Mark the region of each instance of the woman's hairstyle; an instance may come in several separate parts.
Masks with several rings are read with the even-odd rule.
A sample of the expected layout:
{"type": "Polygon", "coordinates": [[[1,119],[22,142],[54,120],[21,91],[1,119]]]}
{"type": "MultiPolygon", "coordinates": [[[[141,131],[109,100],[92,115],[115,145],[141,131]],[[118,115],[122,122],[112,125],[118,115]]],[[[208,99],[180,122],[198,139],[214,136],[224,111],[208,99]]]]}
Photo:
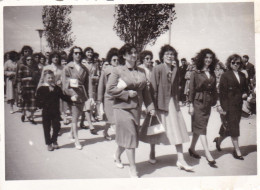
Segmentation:
{"type": "Polygon", "coordinates": [[[140,61],[142,65],[143,63],[143,62],[146,56],[149,55],[151,56],[151,59],[153,59],[153,53],[151,51],[145,50],[146,51],[142,51],[140,54],[140,61]]]}
{"type": "Polygon", "coordinates": [[[30,56],[32,53],[33,55],[33,50],[30,46],[26,45],[24,46],[23,46],[20,53],[22,54],[20,55],[24,55],[24,51],[26,50],[29,51],[30,56]]]}
{"type": "Polygon", "coordinates": [[[119,50],[119,64],[123,65],[125,64],[125,60],[123,56],[127,53],[131,53],[131,51],[134,47],[136,49],[135,45],[127,43],[128,44],[123,45],[119,50]]]}
{"type": "Polygon", "coordinates": [[[232,70],[231,66],[231,62],[236,60],[239,59],[240,61],[240,65],[239,70],[242,66],[242,60],[241,56],[240,56],[237,54],[233,54],[231,55],[227,58],[226,65],[228,70],[232,70]]]}
{"type": "Polygon", "coordinates": [[[10,51],[9,54],[9,59],[14,62],[18,60],[19,58],[19,53],[15,51],[10,51]]]}
{"type": "Polygon", "coordinates": [[[72,61],[73,61],[73,57],[74,49],[79,49],[81,53],[81,58],[80,63],[83,57],[82,54],[83,51],[81,50],[83,49],[77,46],[75,46],[71,48],[69,54],[68,59],[68,63],[72,61]]]}
{"type": "Polygon", "coordinates": [[[217,59],[215,53],[211,50],[207,48],[208,49],[203,49],[199,52],[195,58],[195,63],[197,70],[202,70],[204,66],[204,60],[207,54],[211,54],[212,56],[212,62],[209,67],[210,72],[213,73],[214,73],[215,68],[217,61],[217,59]]]}
{"type": "Polygon", "coordinates": [[[38,55],[38,58],[40,61],[41,53],[35,53],[32,55],[34,60],[36,56],[37,57],[38,55]]]}
{"type": "Polygon", "coordinates": [[[159,53],[159,58],[162,63],[163,63],[163,57],[165,53],[165,52],[170,51],[172,51],[174,55],[176,63],[177,63],[177,66],[179,66],[178,54],[177,52],[172,46],[168,45],[165,45],[161,47],[161,49],[159,53]]]}
{"type": "Polygon", "coordinates": [[[44,78],[47,74],[50,74],[54,75],[54,72],[50,70],[44,70],[43,75],[44,78]]]}
{"type": "Polygon", "coordinates": [[[40,59],[42,59],[43,57],[45,63],[46,61],[46,57],[42,54],[40,54],[40,59]]]}
{"type": "Polygon", "coordinates": [[[182,58],[181,61],[185,61],[186,63],[186,58],[182,58]]]}
{"type": "Polygon", "coordinates": [[[61,65],[61,57],[59,52],[55,51],[54,51],[50,53],[48,63],[51,64],[52,63],[52,59],[54,56],[58,56],[59,61],[58,59],[58,65],[61,65]]]}
{"type": "Polygon", "coordinates": [[[116,48],[111,48],[108,52],[106,57],[106,61],[110,64],[111,64],[111,60],[113,56],[118,56],[118,51],[120,51],[116,48]]]}

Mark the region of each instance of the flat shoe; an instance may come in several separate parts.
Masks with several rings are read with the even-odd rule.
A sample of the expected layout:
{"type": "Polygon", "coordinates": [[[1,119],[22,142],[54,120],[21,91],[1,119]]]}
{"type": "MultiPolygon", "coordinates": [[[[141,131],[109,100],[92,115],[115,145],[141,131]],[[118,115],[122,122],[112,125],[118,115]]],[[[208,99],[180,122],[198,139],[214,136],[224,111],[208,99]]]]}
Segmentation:
{"type": "Polygon", "coordinates": [[[201,157],[201,156],[195,153],[190,149],[188,150],[190,155],[190,156],[196,158],[196,159],[200,159],[201,157]]]}
{"type": "Polygon", "coordinates": [[[95,130],[97,129],[90,129],[90,133],[93,135],[98,135],[97,131],[95,130]]]}
{"type": "Polygon", "coordinates": [[[157,161],[156,159],[151,159],[151,157],[148,161],[149,163],[154,165],[155,163],[156,165],[157,161]]]}
{"type": "Polygon", "coordinates": [[[122,165],[121,160],[118,160],[121,162],[117,162],[115,153],[114,155],[114,160],[116,167],[120,168],[120,169],[124,168],[123,163],[122,165]]]}

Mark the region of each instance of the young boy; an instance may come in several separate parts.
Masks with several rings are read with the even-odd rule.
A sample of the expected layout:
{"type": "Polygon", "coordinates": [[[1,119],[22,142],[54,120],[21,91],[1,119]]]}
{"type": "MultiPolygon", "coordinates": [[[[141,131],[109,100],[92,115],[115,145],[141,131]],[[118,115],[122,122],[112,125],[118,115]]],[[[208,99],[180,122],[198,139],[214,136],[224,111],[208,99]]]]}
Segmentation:
{"type": "Polygon", "coordinates": [[[57,139],[60,128],[60,98],[65,101],[68,102],[76,101],[77,97],[73,96],[71,97],[63,94],[61,88],[55,85],[54,82],[54,73],[50,70],[45,70],[43,74],[44,79],[44,83],[38,88],[36,95],[36,102],[38,107],[43,109],[42,110],[42,120],[44,132],[45,142],[49,151],[53,151],[54,149],[58,149],[59,147],[57,143],[57,139]],[[50,134],[51,128],[52,125],[53,131],[52,138],[50,134]]]}

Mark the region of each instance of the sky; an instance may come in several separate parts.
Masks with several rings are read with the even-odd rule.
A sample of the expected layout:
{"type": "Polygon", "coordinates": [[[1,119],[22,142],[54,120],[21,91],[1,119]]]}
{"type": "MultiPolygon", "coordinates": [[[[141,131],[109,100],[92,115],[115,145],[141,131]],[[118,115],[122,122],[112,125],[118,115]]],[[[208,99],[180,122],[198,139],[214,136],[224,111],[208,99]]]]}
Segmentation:
{"type": "MultiPolygon", "coordinates": [[[[173,22],[171,29],[171,40],[170,44],[176,49],[179,54],[179,59],[185,57],[188,61],[198,53],[202,48],[210,48],[215,52],[220,61],[225,62],[228,56],[234,53],[242,55],[248,54],[251,62],[255,63],[255,44],[254,21],[254,3],[248,3],[207,3],[185,4],[175,4],[175,7],[177,19],[173,22]]],[[[114,21],[114,5],[74,5],[71,14],[73,35],[75,36],[75,40],[74,44],[83,48],[90,46],[94,48],[94,51],[98,52],[101,58],[106,57],[106,54],[111,47],[115,47],[120,48],[124,43],[118,37],[113,29],[114,21]]],[[[32,46],[35,52],[40,52],[40,39],[36,29],[43,29],[41,17],[42,6],[17,6],[15,7],[4,7],[4,52],[12,50],[20,51],[21,47],[26,44],[32,46]]],[[[158,59],[158,54],[162,46],[169,43],[169,31],[159,37],[153,46],[149,45],[145,48],[152,51],[154,55],[154,59],[158,59]]],[[[43,50],[48,52],[47,42],[43,36],[43,50]]]]}

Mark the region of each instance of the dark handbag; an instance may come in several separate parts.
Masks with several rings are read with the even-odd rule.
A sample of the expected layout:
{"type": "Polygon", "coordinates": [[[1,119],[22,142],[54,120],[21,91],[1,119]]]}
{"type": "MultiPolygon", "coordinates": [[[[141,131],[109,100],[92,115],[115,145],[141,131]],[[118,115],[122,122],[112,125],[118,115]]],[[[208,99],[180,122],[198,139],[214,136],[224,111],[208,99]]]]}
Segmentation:
{"type": "Polygon", "coordinates": [[[228,136],[230,132],[229,125],[228,127],[228,122],[226,116],[227,115],[221,114],[220,115],[220,116],[222,124],[221,125],[219,134],[222,136],[228,136]]]}

